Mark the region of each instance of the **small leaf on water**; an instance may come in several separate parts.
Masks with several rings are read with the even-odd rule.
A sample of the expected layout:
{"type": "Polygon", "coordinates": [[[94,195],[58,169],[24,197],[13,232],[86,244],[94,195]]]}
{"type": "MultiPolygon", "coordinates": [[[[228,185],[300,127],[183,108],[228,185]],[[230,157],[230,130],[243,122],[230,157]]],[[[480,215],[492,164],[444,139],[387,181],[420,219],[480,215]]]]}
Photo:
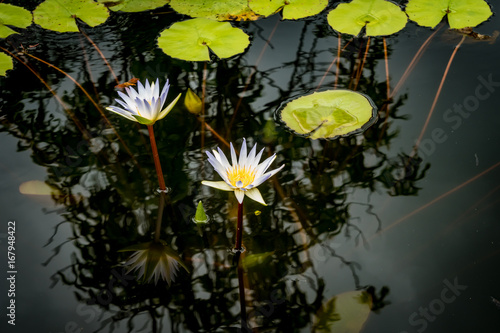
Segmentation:
{"type": "MultiPolygon", "coordinates": [[[[152,10],[157,8],[162,7],[169,3],[170,0],[124,0],[114,5],[107,6],[111,11],[134,12],[139,12],[148,10],[152,10]]],[[[100,0],[97,2],[104,3],[109,3],[109,0],[100,0]]]]}
{"type": "Polygon", "coordinates": [[[6,25],[13,26],[21,28],[25,28],[32,24],[32,14],[27,10],[21,7],[16,6],[8,4],[0,3],[0,38],[4,38],[8,36],[17,32],[7,27],[6,25]]]}
{"type": "Polygon", "coordinates": [[[208,218],[205,212],[204,208],[202,204],[202,201],[198,201],[200,202],[198,203],[195,215],[195,221],[198,223],[207,222],[208,218]]]}
{"type": "Polygon", "coordinates": [[[328,0],[249,0],[249,7],[258,14],[265,16],[269,16],[281,10],[282,12],[283,19],[294,20],[315,15],[321,12],[328,4],[328,0]]]}
{"type": "Polygon", "coordinates": [[[242,259],[242,264],[245,269],[247,269],[263,263],[273,254],[274,254],[274,250],[270,252],[266,252],[257,254],[247,255],[242,259]]]}
{"type": "Polygon", "coordinates": [[[451,29],[459,29],[467,27],[474,27],[487,20],[492,14],[490,7],[484,0],[410,0],[406,6],[405,10],[410,19],[422,26],[433,28],[442,21],[443,18],[446,14],[451,29]]]}
{"type": "Polygon", "coordinates": [[[180,59],[190,61],[210,61],[209,49],[220,58],[227,58],[243,52],[250,43],[249,36],[239,29],[232,27],[230,23],[226,22],[220,22],[203,18],[197,18],[175,23],[169,28],[163,31],[158,39],[158,45],[169,56],[180,59]]]}
{"type": "Polygon", "coordinates": [[[59,195],[60,193],[58,190],[51,187],[44,182],[43,181],[35,180],[30,180],[32,181],[27,181],[22,183],[19,187],[20,194],[21,193],[27,195],[59,195]]]}
{"type": "Polygon", "coordinates": [[[382,0],[353,0],[352,2],[340,4],[328,14],[327,18],[330,26],[337,31],[356,36],[361,32],[362,28],[366,26],[366,36],[381,36],[390,35],[403,29],[407,22],[407,17],[398,5],[388,1],[382,0]]]}
{"type": "Polygon", "coordinates": [[[191,16],[192,17],[202,17],[220,21],[227,20],[253,20],[258,17],[248,8],[247,0],[233,0],[229,1],[211,0],[171,0],[170,5],[173,9],[179,13],[191,16]]]}
{"type": "Polygon", "coordinates": [[[287,128],[297,134],[314,139],[322,138],[325,139],[334,139],[340,136],[347,136],[360,133],[365,130],[375,122],[377,118],[376,108],[371,100],[365,95],[349,90],[329,90],[300,97],[289,102],[285,106],[278,109],[277,114],[278,118],[284,123],[287,128]]]}
{"type": "Polygon", "coordinates": [[[362,329],[370,313],[372,304],[371,296],[365,291],[349,291],[333,297],[324,304],[318,312],[315,317],[314,332],[321,333],[328,333],[332,332],[339,333],[359,333],[362,329]]]}
{"type": "Polygon", "coordinates": [[[200,98],[199,98],[189,87],[185,96],[184,104],[190,113],[192,113],[196,115],[200,114],[202,110],[202,102],[200,98]]]}
{"type": "Polygon", "coordinates": [[[6,54],[2,52],[0,52],[0,76],[5,76],[7,71],[13,69],[13,62],[11,57],[6,54]]]}
{"type": "Polygon", "coordinates": [[[39,5],[33,12],[34,22],[46,29],[62,32],[79,32],[76,22],[76,18],[80,19],[88,25],[93,27],[103,23],[107,20],[109,13],[105,6],[92,0],[46,0],[39,5]]]}

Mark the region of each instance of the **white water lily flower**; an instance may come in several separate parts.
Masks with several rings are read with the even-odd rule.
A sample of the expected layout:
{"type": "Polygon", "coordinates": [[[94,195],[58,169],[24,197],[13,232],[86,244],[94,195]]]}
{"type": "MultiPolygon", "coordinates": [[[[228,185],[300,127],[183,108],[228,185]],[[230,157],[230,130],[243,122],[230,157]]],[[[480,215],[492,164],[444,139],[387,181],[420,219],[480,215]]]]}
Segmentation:
{"type": "Polygon", "coordinates": [[[223,152],[218,148],[211,153],[207,151],[208,160],[218,174],[222,177],[223,181],[202,181],[202,184],[226,191],[233,191],[239,203],[241,204],[245,196],[262,204],[266,205],[259,190],[255,188],[261,184],[283,168],[283,165],[276,169],[266,172],[269,167],[276,157],[276,153],[259,164],[264,148],[256,156],[256,144],[247,156],[247,147],[245,138],[243,141],[238,162],[235,150],[231,142],[230,146],[232,166],[228,161],[223,152]]]}
{"type": "Polygon", "coordinates": [[[167,282],[169,286],[175,279],[179,266],[180,265],[188,270],[180,258],[164,241],[160,240],[160,241],[135,245],[119,251],[135,251],[124,265],[129,267],[127,274],[133,271],[138,271],[138,279],[142,278],[150,282],[154,279],[156,285],[160,278],[167,282]]]}
{"type": "Polygon", "coordinates": [[[110,106],[105,108],[130,120],[138,122],[147,125],[151,125],[163,118],[168,114],[181,96],[180,93],[166,108],[162,109],[166,99],[170,85],[167,81],[160,95],[159,92],[159,80],[157,79],[155,83],[149,83],[147,79],[144,87],[140,82],[137,82],[137,91],[131,87],[125,87],[127,95],[119,91],[118,93],[122,100],[118,99],[114,100],[124,107],[110,106]]]}

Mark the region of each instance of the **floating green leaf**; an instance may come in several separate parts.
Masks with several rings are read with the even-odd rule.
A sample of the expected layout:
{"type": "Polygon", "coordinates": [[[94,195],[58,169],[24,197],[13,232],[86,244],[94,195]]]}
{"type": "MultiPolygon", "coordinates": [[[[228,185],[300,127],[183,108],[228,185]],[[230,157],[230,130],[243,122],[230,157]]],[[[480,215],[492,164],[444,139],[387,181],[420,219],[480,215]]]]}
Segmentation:
{"type": "Polygon", "coordinates": [[[34,18],[34,22],[46,29],[62,32],[78,32],[78,27],[76,23],[76,18],[80,19],[90,26],[93,27],[103,23],[107,20],[109,13],[104,5],[97,3],[92,0],[46,0],[39,5],[33,12],[34,18]]]}
{"type": "Polygon", "coordinates": [[[270,251],[272,252],[267,252],[256,254],[246,255],[242,260],[242,264],[245,269],[247,269],[264,263],[268,261],[274,253],[274,251],[270,251]]]}
{"type": "Polygon", "coordinates": [[[407,17],[398,5],[388,1],[382,0],[354,0],[350,3],[341,3],[327,15],[328,22],[332,28],[342,33],[350,34],[356,36],[360,33],[362,28],[366,26],[366,36],[379,36],[390,35],[399,31],[404,28],[407,22],[407,17]]]}
{"type": "Polygon", "coordinates": [[[243,52],[250,43],[249,36],[239,29],[232,27],[230,23],[226,22],[220,22],[203,18],[197,18],[175,23],[169,28],[163,31],[158,39],[158,46],[168,55],[175,58],[191,61],[206,61],[210,60],[209,49],[220,58],[227,58],[243,52]]]}
{"type": "Polygon", "coordinates": [[[492,14],[490,7],[485,1],[481,0],[410,0],[406,7],[406,11],[410,19],[414,21],[420,25],[433,28],[447,15],[450,28],[455,29],[459,29],[467,27],[474,27],[487,20],[492,14]]]}
{"type": "Polygon", "coordinates": [[[170,6],[179,13],[191,16],[192,17],[199,17],[212,19],[221,21],[228,20],[255,20],[257,17],[250,9],[247,4],[247,0],[233,0],[229,1],[211,0],[171,0],[170,6]]]}
{"type": "MultiPolygon", "coordinates": [[[[139,12],[148,10],[152,10],[157,8],[162,7],[169,3],[170,0],[123,0],[123,1],[113,6],[109,6],[108,8],[113,11],[132,12],[139,12]]],[[[101,0],[97,2],[104,3],[108,3],[108,0],[101,0]]]]}
{"type": "Polygon", "coordinates": [[[0,76],[4,76],[6,75],[6,71],[9,70],[13,69],[13,63],[12,58],[4,53],[0,52],[0,76]]]}
{"type": "Polygon", "coordinates": [[[359,133],[365,130],[377,120],[376,108],[370,98],[362,94],[348,90],[329,90],[304,96],[293,100],[278,110],[278,117],[289,129],[297,134],[314,139],[322,138],[327,139],[334,139],[340,136],[347,136],[359,133]]]}
{"type": "Polygon", "coordinates": [[[251,9],[258,14],[265,16],[271,15],[282,9],[283,18],[291,20],[302,18],[315,15],[321,12],[328,4],[328,0],[249,0],[248,3],[251,9]]]}
{"type": "Polygon", "coordinates": [[[0,38],[4,38],[8,36],[17,32],[7,27],[7,25],[21,28],[25,28],[31,25],[32,20],[32,16],[30,12],[24,8],[15,6],[8,4],[0,3],[0,38]]]}
{"type": "Polygon", "coordinates": [[[314,327],[314,332],[325,333],[335,332],[336,333],[357,333],[361,331],[370,313],[372,304],[371,296],[365,291],[349,291],[336,296],[327,301],[316,315],[316,321],[314,327]]]}

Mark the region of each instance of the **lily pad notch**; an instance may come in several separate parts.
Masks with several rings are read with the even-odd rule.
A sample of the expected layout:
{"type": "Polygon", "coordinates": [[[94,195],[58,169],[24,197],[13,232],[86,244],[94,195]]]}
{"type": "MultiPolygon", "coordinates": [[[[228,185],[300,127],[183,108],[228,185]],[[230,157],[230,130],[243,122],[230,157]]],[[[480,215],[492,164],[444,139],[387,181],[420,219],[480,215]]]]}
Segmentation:
{"type": "Polygon", "coordinates": [[[328,90],[303,96],[284,103],[278,109],[275,114],[277,121],[281,123],[290,131],[299,136],[314,139],[325,139],[332,140],[342,137],[346,137],[358,134],[363,132],[377,121],[377,108],[371,99],[366,95],[350,90],[328,90]]]}
{"type": "Polygon", "coordinates": [[[234,27],[228,22],[219,22],[214,20],[203,18],[192,19],[175,23],[169,28],[163,31],[158,39],[158,46],[168,55],[174,58],[190,61],[209,61],[211,52],[221,59],[228,58],[240,53],[243,53],[250,43],[249,36],[240,29],[234,27]]]}

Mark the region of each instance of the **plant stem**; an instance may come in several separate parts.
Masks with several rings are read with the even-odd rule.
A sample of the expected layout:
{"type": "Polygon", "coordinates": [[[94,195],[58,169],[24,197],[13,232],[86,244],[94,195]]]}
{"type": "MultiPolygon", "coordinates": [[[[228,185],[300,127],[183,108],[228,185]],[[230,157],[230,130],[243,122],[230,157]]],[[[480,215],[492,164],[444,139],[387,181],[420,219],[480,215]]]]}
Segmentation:
{"type": "Polygon", "coordinates": [[[148,128],[150,141],[153,154],[154,161],[160,189],[161,191],[165,191],[166,189],[165,183],[161,167],[161,165],[155,139],[153,127],[152,125],[147,125],[148,128]]]}
{"type": "Polygon", "coordinates": [[[238,213],[237,230],[236,241],[235,250],[237,251],[241,251],[242,249],[242,240],[243,220],[243,205],[242,203],[238,203],[238,213]]]}
{"type": "Polygon", "coordinates": [[[154,241],[157,242],[158,242],[160,238],[162,219],[162,217],[165,204],[165,195],[162,191],[160,194],[160,200],[158,208],[158,214],[156,224],[155,232],[154,237],[154,241]]]}

